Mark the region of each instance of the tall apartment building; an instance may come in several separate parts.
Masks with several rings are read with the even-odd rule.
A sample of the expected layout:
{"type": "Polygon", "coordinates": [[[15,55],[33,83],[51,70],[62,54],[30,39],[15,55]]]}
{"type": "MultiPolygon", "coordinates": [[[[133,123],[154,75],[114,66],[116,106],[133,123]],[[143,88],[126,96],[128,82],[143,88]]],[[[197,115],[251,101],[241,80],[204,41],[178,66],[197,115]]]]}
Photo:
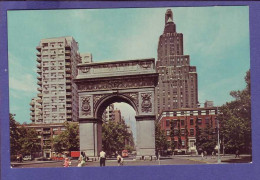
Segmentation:
{"type": "Polygon", "coordinates": [[[112,104],[108,106],[105,110],[102,116],[102,118],[103,122],[113,121],[115,117],[114,116],[114,104],[112,104]]]}
{"type": "Polygon", "coordinates": [[[156,97],[155,101],[156,105],[157,117],[159,116],[161,112],[178,108],[193,108],[197,107],[198,101],[198,95],[197,74],[195,66],[190,66],[190,60],[189,55],[184,55],[183,44],[183,33],[176,33],[176,26],[173,20],[173,15],[172,10],[168,9],[165,15],[165,25],[163,34],[159,37],[158,50],[157,48],[158,58],[156,64],[156,68],[159,75],[159,81],[155,91],[156,97]]]}
{"type": "Polygon", "coordinates": [[[40,100],[41,102],[41,98],[37,97],[35,97],[35,99],[34,97],[30,103],[31,107],[30,109],[31,113],[30,114],[32,123],[37,123],[42,122],[42,106],[40,100]]]}
{"type": "Polygon", "coordinates": [[[77,64],[82,60],[78,52],[78,43],[71,37],[59,37],[55,38],[41,39],[39,46],[35,47],[38,51],[37,56],[37,69],[38,67],[37,73],[40,75],[37,77],[39,86],[38,90],[39,92],[38,97],[41,101],[42,119],[34,122],[37,123],[62,123],[66,121],[77,121],[78,117],[78,100],[77,87],[75,83],[71,80],[76,77],[77,73],[77,64]]]}

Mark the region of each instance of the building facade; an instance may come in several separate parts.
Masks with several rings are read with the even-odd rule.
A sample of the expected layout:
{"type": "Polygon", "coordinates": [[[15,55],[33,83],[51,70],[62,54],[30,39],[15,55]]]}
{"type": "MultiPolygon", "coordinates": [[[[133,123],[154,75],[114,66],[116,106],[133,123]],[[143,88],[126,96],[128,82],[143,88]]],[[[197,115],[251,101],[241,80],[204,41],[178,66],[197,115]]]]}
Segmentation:
{"type": "Polygon", "coordinates": [[[42,111],[41,98],[37,97],[36,97],[32,99],[30,103],[31,107],[30,109],[31,113],[30,114],[31,118],[29,119],[33,122],[31,123],[35,123],[42,122],[42,111]]]}
{"type": "Polygon", "coordinates": [[[78,101],[77,86],[73,83],[72,79],[76,77],[77,73],[77,64],[82,61],[80,55],[78,52],[78,43],[71,37],[59,37],[57,38],[41,39],[39,46],[35,47],[38,51],[37,56],[37,63],[38,83],[36,83],[40,86],[36,89],[39,91],[38,97],[39,101],[41,110],[42,117],[32,122],[37,124],[46,123],[62,123],[66,121],[77,121],[78,117],[78,101]]]}
{"type": "Polygon", "coordinates": [[[156,69],[159,74],[159,81],[155,91],[156,95],[155,101],[156,105],[156,112],[157,118],[163,111],[167,111],[178,108],[196,108],[198,103],[198,84],[196,68],[195,66],[190,66],[190,59],[189,55],[184,55],[183,40],[183,33],[176,33],[176,26],[173,20],[173,15],[172,10],[168,9],[165,15],[165,25],[163,34],[160,36],[157,51],[158,55],[156,65],[156,69]]]}
{"type": "MultiPolygon", "coordinates": [[[[21,125],[17,126],[19,127],[24,126],[22,127],[30,128],[34,129],[37,133],[40,140],[41,148],[41,152],[38,152],[35,156],[49,158],[56,157],[58,154],[54,151],[52,141],[52,139],[59,135],[66,130],[66,126],[65,128],[64,123],[59,123],[43,124],[39,124],[35,123],[37,124],[21,125]]],[[[74,123],[79,124],[76,122],[71,122],[69,123],[74,123]]]]}
{"type": "Polygon", "coordinates": [[[165,111],[160,115],[158,119],[162,130],[164,130],[166,135],[168,143],[174,143],[175,150],[171,150],[176,153],[180,153],[184,154],[189,153],[197,153],[196,144],[196,126],[201,129],[210,128],[217,129],[217,118],[216,120],[217,112],[217,107],[211,107],[209,108],[187,108],[175,109],[171,111],[165,111]]]}

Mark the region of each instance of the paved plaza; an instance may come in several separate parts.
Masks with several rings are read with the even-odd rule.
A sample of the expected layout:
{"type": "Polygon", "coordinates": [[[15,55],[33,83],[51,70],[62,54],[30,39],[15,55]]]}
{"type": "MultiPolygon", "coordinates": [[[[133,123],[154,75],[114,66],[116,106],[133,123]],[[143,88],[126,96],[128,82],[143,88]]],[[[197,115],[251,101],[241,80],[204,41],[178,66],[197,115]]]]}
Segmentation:
{"type": "MultiPolygon", "coordinates": [[[[165,165],[183,165],[188,164],[186,165],[197,164],[217,164],[217,156],[213,157],[209,156],[203,158],[199,156],[173,156],[171,157],[162,157],[161,161],[157,160],[152,160],[154,161],[147,160],[143,160],[125,159],[124,164],[124,166],[136,166],[165,165]]],[[[63,161],[26,161],[28,162],[18,163],[12,163],[12,167],[15,168],[21,168],[52,167],[63,167],[63,161]]],[[[235,156],[233,155],[227,155],[225,156],[221,156],[221,162],[222,164],[231,163],[250,163],[252,159],[250,155],[241,155],[240,158],[235,158],[235,156]]],[[[110,159],[106,161],[106,166],[117,166],[117,161],[114,159],[110,159]]],[[[86,166],[84,167],[99,167],[99,163],[100,162],[97,161],[93,162],[87,162],[86,166]]],[[[77,160],[72,160],[72,164],[71,167],[77,167],[77,160]]]]}

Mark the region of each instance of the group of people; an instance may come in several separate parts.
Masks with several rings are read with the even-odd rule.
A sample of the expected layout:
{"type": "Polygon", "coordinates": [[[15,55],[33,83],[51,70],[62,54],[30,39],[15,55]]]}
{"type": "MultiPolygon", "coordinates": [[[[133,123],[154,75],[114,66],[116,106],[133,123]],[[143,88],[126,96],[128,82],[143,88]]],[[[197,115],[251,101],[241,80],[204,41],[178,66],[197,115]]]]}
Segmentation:
{"type": "MultiPolygon", "coordinates": [[[[77,167],[80,167],[85,166],[87,159],[88,159],[85,153],[86,152],[81,152],[80,156],[78,160],[78,164],[77,167]]],[[[63,166],[66,167],[70,167],[71,166],[71,162],[70,158],[66,155],[64,158],[64,162],[63,166]]]]}
{"type": "MultiPolygon", "coordinates": [[[[102,150],[100,153],[100,167],[105,166],[106,157],[106,153],[102,150]]],[[[116,151],[117,156],[117,160],[118,166],[122,166],[123,164],[123,159],[121,155],[117,152],[116,151]]]]}
{"type": "MultiPolygon", "coordinates": [[[[85,166],[88,159],[88,158],[85,153],[86,152],[81,152],[78,160],[78,164],[77,167],[81,167],[85,166]]],[[[99,155],[100,155],[100,167],[105,166],[106,156],[106,154],[102,149],[99,155]]],[[[63,166],[66,167],[70,167],[71,165],[71,161],[67,155],[64,159],[64,163],[63,166]]],[[[123,159],[121,155],[117,152],[116,155],[117,153],[117,160],[118,166],[122,166],[123,164],[123,159]]]]}

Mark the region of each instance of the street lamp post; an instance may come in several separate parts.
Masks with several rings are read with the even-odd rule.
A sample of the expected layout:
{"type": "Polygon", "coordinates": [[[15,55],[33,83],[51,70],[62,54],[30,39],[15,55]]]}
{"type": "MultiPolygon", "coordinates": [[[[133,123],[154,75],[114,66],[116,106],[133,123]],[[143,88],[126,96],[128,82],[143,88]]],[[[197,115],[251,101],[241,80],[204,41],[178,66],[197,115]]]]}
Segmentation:
{"type": "Polygon", "coordinates": [[[220,154],[220,143],[219,130],[219,120],[218,113],[219,115],[218,110],[218,106],[217,108],[217,122],[218,136],[218,159],[217,163],[221,163],[220,154]]]}

